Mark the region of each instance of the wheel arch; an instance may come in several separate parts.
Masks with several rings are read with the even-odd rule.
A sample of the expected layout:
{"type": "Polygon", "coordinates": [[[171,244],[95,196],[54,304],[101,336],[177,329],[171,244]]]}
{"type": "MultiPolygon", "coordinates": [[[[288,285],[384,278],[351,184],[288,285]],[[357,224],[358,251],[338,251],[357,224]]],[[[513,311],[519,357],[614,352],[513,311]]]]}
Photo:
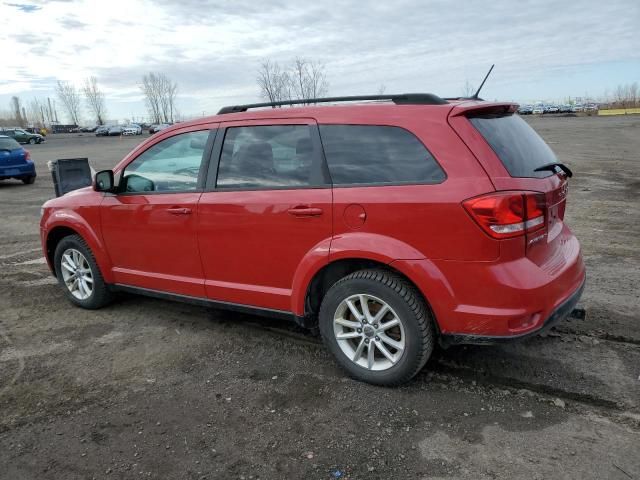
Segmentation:
{"type": "Polygon", "coordinates": [[[317,317],[323,298],[331,287],[342,278],[358,270],[371,269],[377,268],[391,272],[403,278],[416,288],[418,293],[424,301],[433,319],[436,332],[439,333],[438,323],[428,298],[414,280],[404,272],[389,264],[376,259],[364,257],[350,257],[336,260],[326,264],[315,272],[306,287],[303,299],[303,307],[300,311],[304,312],[302,316],[303,324],[308,327],[317,325],[317,317]]]}
{"type": "Polygon", "coordinates": [[[71,216],[68,211],[64,219],[68,221],[55,221],[61,219],[49,218],[46,228],[47,232],[43,244],[47,261],[55,277],[55,271],[54,258],[56,249],[61,240],[71,235],[78,235],[83,239],[91,251],[106,283],[112,283],[111,267],[111,263],[103,243],[98,236],[82,217],[75,215],[71,216]]]}

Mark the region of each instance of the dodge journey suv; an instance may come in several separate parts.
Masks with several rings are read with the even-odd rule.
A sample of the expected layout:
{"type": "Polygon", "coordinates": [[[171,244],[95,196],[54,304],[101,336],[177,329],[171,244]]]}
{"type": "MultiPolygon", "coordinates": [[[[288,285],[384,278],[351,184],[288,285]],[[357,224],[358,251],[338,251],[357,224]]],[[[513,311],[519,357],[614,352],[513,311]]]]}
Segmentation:
{"type": "Polygon", "coordinates": [[[306,327],[318,327],[328,349],[351,376],[374,384],[395,385],[408,381],[423,367],[436,344],[491,343],[530,336],[566,317],[579,299],[586,276],[578,242],[564,222],[569,169],[559,162],[544,141],[516,114],[517,104],[442,98],[428,94],[398,95],[305,100],[302,107],[274,108],[275,103],[224,107],[218,115],[172,126],[141,143],[113,169],[96,173],[94,184],[45,203],[41,223],[42,246],[49,265],[70,302],[92,310],[107,305],[115,291],[124,291],[291,319],[306,327]]]}

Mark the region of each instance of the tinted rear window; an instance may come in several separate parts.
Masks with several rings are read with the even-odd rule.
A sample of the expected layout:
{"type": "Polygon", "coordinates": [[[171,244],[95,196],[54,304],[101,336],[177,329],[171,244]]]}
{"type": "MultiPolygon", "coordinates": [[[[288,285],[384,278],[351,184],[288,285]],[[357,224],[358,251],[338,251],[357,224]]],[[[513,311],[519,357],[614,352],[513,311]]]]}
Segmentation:
{"type": "Polygon", "coordinates": [[[21,148],[18,142],[15,140],[11,138],[0,138],[0,150],[5,149],[7,149],[12,150],[21,148]]]}
{"type": "Polygon", "coordinates": [[[320,132],[327,162],[333,184],[337,185],[425,183],[441,183],[445,178],[445,174],[433,157],[424,146],[412,133],[399,127],[362,125],[320,125],[320,132]]]}
{"type": "Polygon", "coordinates": [[[513,177],[533,177],[540,178],[554,175],[550,171],[534,172],[535,168],[551,163],[557,162],[557,158],[553,152],[540,136],[518,115],[485,115],[468,118],[475,128],[480,132],[500,159],[509,173],[513,177]]]}

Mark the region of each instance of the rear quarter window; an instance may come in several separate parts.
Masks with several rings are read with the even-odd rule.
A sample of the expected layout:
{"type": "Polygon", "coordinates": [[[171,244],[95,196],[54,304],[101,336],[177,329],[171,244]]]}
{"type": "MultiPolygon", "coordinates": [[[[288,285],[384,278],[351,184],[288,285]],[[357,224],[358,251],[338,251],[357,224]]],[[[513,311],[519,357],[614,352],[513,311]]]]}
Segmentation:
{"type": "Polygon", "coordinates": [[[0,138],[0,150],[13,150],[21,148],[20,144],[18,142],[11,138],[0,138]]]}
{"type": "Polygon", "coordinates": [[[400,127],[368,125],[319,125],[320,134],[333,185],[410,184],[441,183],[446,177],[445,173],[430,153],[414,134],[400,127]]]}
{"type": "Polygon", "coordinates": [[[485,139],[494,151],[512,177],[541,178],[555,174],[547,171],[536,172],[535,169],[544,165],[558,161],[552,150],[544,141],[520,116],[512,114],[508,115],[496,115],[471,116],[469,120],[485,139]]]}

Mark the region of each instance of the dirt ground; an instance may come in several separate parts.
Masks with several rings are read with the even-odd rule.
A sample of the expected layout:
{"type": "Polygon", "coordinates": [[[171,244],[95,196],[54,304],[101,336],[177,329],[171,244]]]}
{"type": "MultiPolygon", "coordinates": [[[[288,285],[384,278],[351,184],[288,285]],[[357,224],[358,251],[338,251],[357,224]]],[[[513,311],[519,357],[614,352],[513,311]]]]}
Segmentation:
{"type": "Polygon", "coordinates": [[[317,338],[286,323],[140,297],[124,296],[108,308],[93,313],[72,307],[64,298],[41,257],[38,230],[40,204],[54,195],[46,160],[87,155],[95,169],[109,168],[142,139],[66,135],[50,136],[45,144],[30,146],[40,175],[34,185],[0,182],[0,479],[299,479],[397,479],[412,478],[473,479],[640,479],[640,117],[535,118],[529,120],[575,174],[570,184],[567,220],[581,241],[589,278],[581,304],[588,312],[585,320],[570,319],[546,336],[505,346],[459,347],[437,352],[412,384],[396,389],[377,388],[345,378],[317,338]]]}

